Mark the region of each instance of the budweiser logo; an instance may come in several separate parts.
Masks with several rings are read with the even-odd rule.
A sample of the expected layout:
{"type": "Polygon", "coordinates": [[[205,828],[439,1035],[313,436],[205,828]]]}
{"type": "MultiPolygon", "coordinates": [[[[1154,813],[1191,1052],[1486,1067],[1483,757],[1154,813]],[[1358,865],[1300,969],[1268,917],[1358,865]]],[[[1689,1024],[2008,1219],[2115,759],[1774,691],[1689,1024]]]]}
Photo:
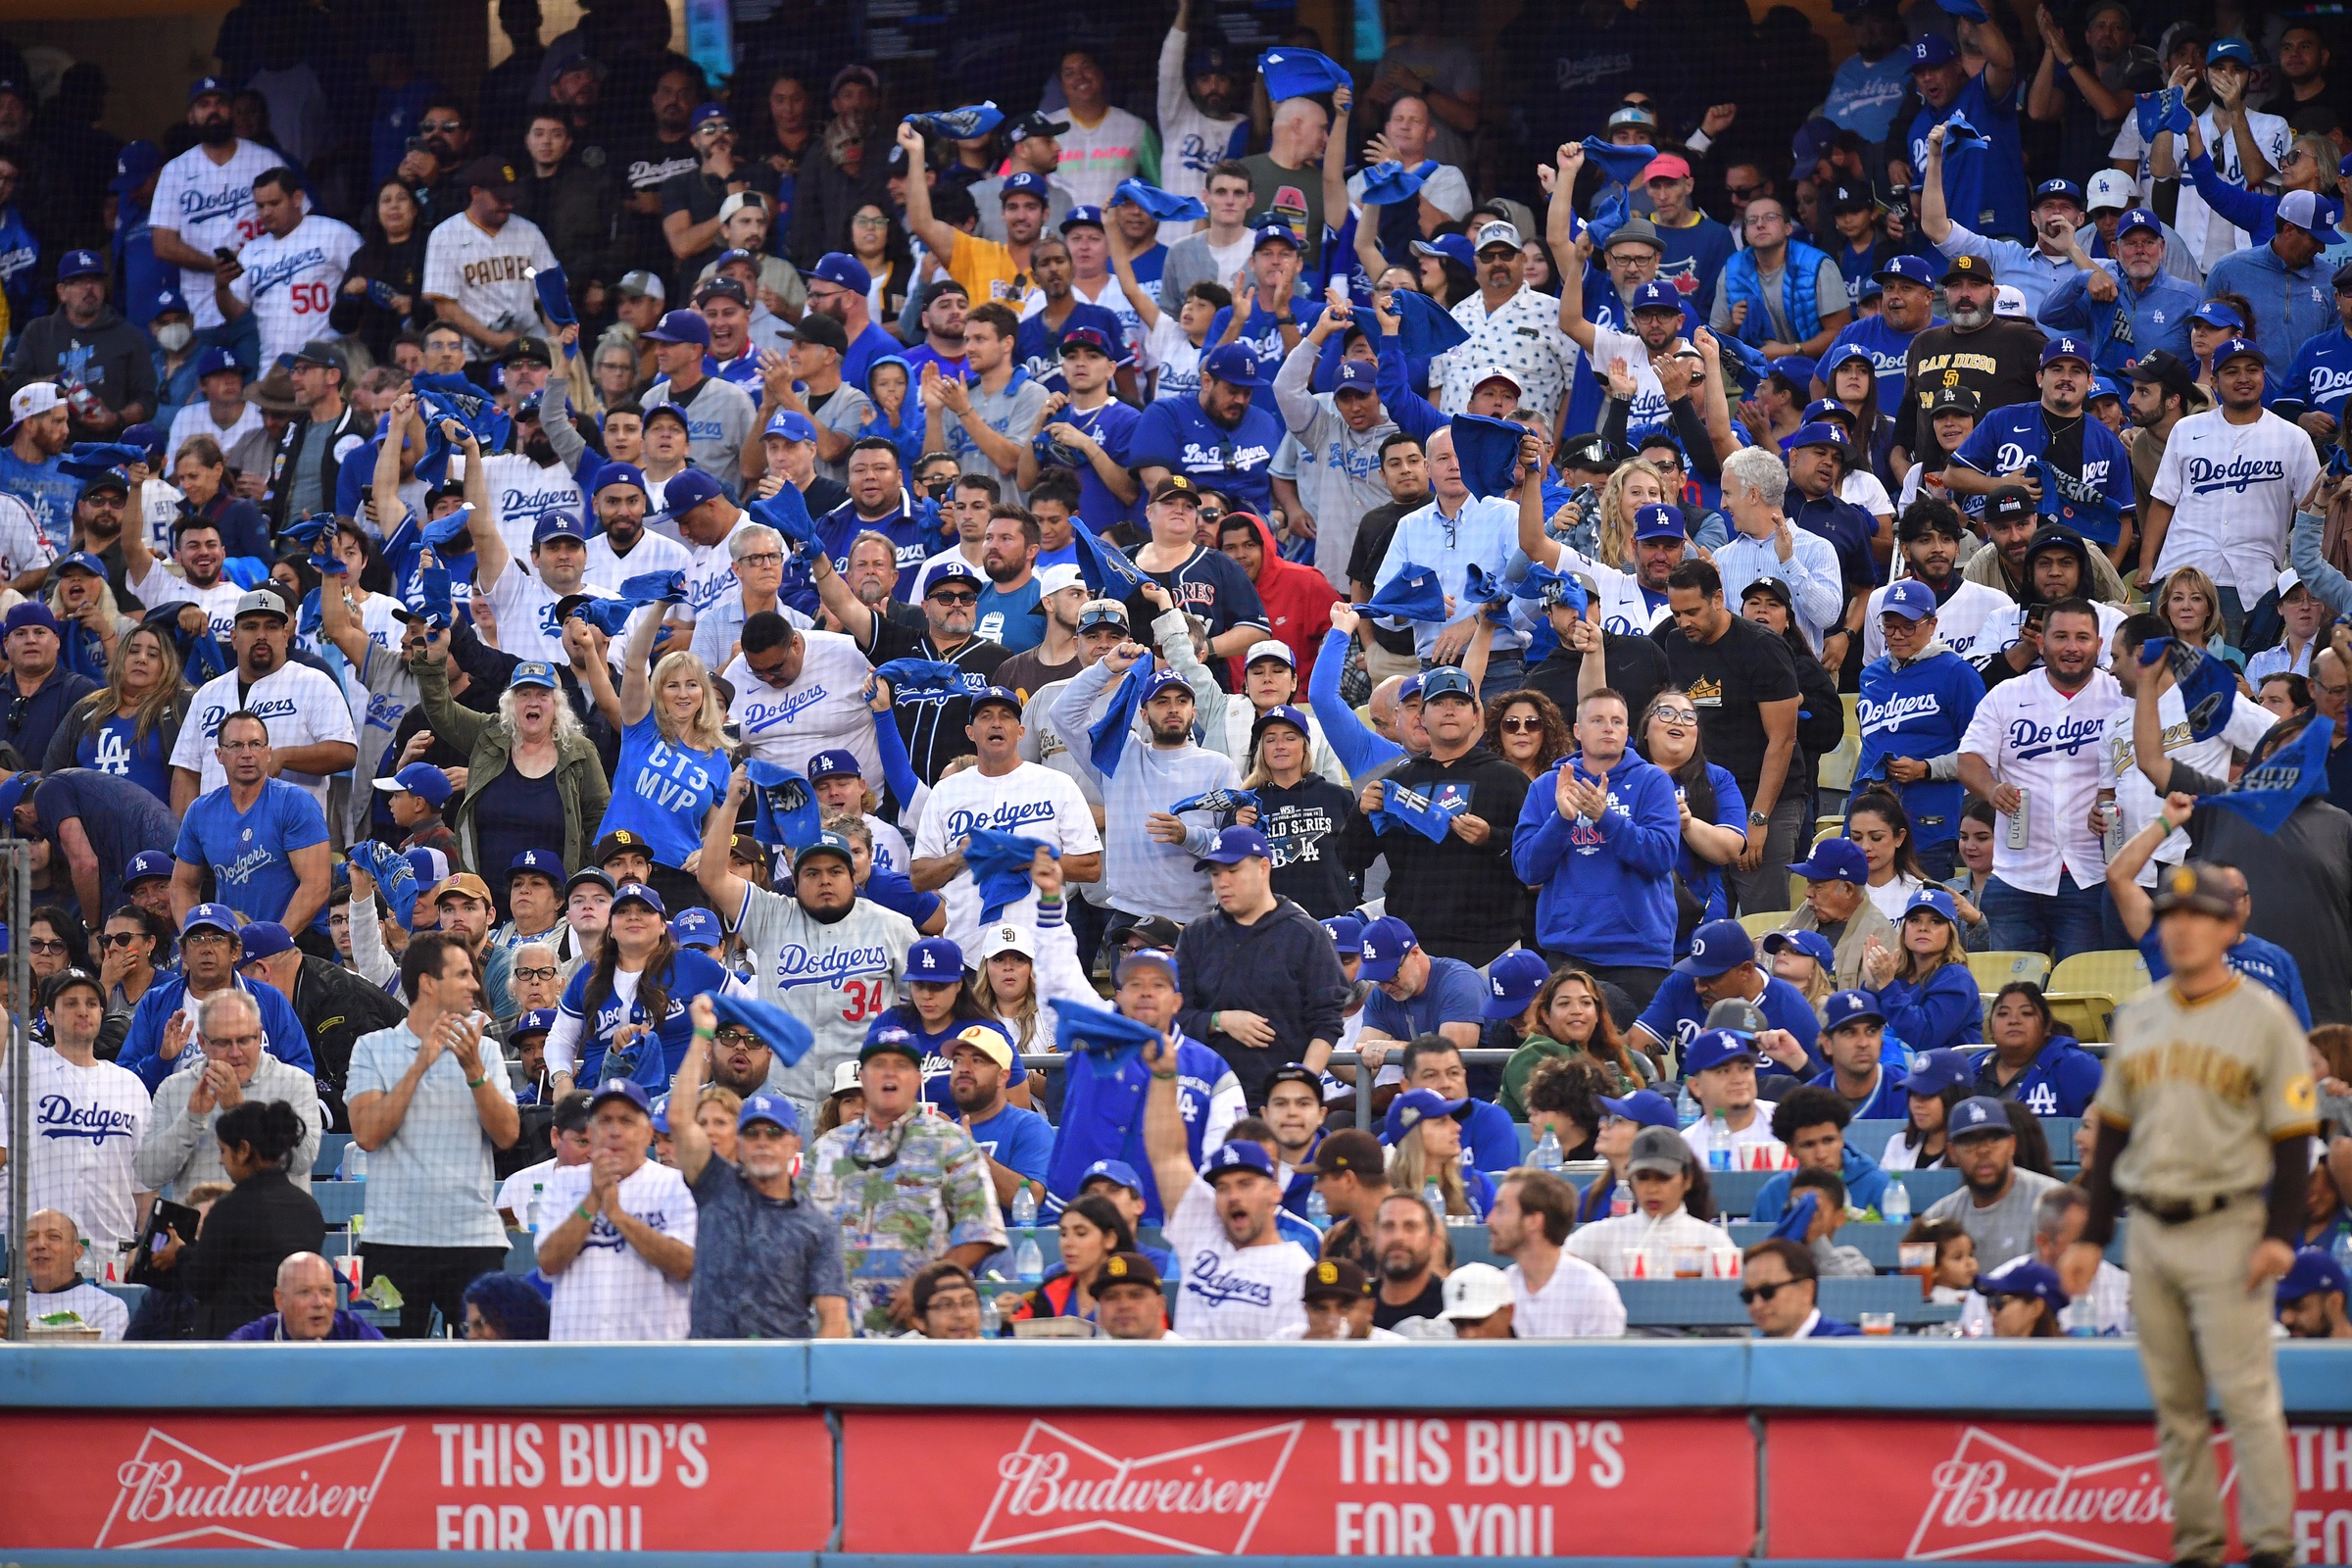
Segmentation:
{"type": "Polygon", "coordinates": [[[351,1549],[379,1490],[406,1429],[398,1426],[291,1453],[249,1460],[220,1459],[155,1428],[148,1428],[135,1454],[117,1469],[119,1494],[93,1546],[100,1548],[216,1545],[230,1543],[275,1549],[351,1549]]]}
{"type": "Polygon", "coordinates": [[[968,1549],[995,1552],[1102,1531],[1175,1551],[1228,1556],[1245,1551],[1304,1427],[1304,1421],[1289,1421],[1188,1446],[1130,1457],[1115,1456],[1046,1421],[1032,1421],[1018,1446],[998,1460],[999,1487],[968,1549]]]}
{"type": "MultiPolygon", "coordinates": [[[[1973,1425],[1964,1429],[1951,1457],[1935,1467],[1934,1492],[1905,1554],[1911,1560],[2029,1556],[2125,1562],[2164,1561],[2170,1557],[2172,1511],[2153,1444],[2089,1463],[2057,1464],[1973,1425]]],[[[2233,1487],[2234,1467],[2224,1454],[2224,1493],[2233,1487]]]]}

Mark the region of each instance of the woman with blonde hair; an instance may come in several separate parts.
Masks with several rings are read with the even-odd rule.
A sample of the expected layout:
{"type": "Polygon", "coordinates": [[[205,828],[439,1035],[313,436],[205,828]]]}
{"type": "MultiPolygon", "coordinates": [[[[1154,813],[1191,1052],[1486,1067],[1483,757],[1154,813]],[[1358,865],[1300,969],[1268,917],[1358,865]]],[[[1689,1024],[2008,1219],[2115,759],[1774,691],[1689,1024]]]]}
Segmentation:
{"type": "Polygon", "coordinates": [[[642,612],[622,654],[623,683],[616,697],[605,660],[590,656],[577,621],[566,626],[566,646],[573,651],[574,666],[600,709],[616,719],[622,738],[611,799],[595,837],[625,830],[640,835],[652,851],[652,885],[677,906],[709,904],[698,881],[683,868],[701,846],[705,819],[728,789],[733,748],[723,734],[725,714],[707,665],[689,651],[666,654],[646,673],[652,651],[662,629],[661,613],[642,612]]]}
{"type": "Polygon", "coordinates": [[[106,685],[78,700],[53,733],[41,766],[46,773],[78,766],[118,773],[142,786],[168,806],[171,802],[170,760],[192,695],[182,675],[179,656],[171,636],[160,627],[139,625],[121,635],[109,663],[106,685]]]}
{"type": "Polygon", "coordinates": [[[1899,925],[1900,956],[1891,954],[1874,938],[1865,949],[1862,977],[1865,988],[1876,993],[1886,1031],[1916,1053],[1983,1042],[1983,1004],[1967,959],[1967,949],[1950,893],[1938,886],[1928,886],[1913,893],[1899,925]]]}
{"type": "Polygon", "coordinates": [[[83,552],[62,558],[49,571],[46,604],[62,628],[58,669],[105,682],[122,636],[138,622],[123,611],[106,577],[101,561],[83,552]]]}
{"type": "Polygon", "coordinates": [[[1483,1220],[1494,1203],[1494,1185],[1486,1172],[1461,1164],[1462,1125],[1458,1118],[1470,1102],[1446,1099],[1429,1089],[1412,1089],[1396,1096],[1387,1112],[1382,1140],[1389,1146],[1388,1174],[1393,1190],[1426,1197],[1433,1182],[1448,1216],[1483,1220]]]}
{"type": "Polygon", "coordinates": [[[2244,656],[2229,644],[2220,591],[2210,576],[2197,566],[2181,565],[2165,575],[2156,607],[2170,636],[2193,645],[2242,671],[2244,656]]]}
{"type": "Polygon", "coordinates": [[[1599,496],[1596,539],[1592,560],[1619,571],[1631,572],[1635,567],[1632,546],[1638,509],[1646,506],[1667,504],[1670,493],[1662,471],[1646,459],[1634,458],[1616,467],[1599,496]]]}
{"type": "Polygon", "coordinates": [[[699,1092],[694,1108],[694,1120],[709,1139],[717,1157],[733,1163],[735,1155],[739,1114],[743,1105],[742,1096],[724,1085],[705,1084],[699,1092]]]}

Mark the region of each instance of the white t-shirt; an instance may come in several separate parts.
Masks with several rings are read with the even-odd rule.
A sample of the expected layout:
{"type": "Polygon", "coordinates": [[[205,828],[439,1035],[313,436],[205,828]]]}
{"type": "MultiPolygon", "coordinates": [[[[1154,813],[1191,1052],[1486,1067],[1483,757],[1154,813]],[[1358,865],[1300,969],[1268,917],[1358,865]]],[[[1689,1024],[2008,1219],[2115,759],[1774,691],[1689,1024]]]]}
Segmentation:
{"type": "MultiPolygon", "coordinates": [[[[2232,698],[2230,718],[2220,733],[2204,741],[2191,741],[2183,699],[2177,684],[2157,699],[2166,759],[2213,778],[2228,778],[2231,753],[2247,751],[2278,721],[2276,715],[2239,694],[2232,698]]],[[[2134,707],[2130,701],[2108,715],[2101,741],[2101,756],[2120,809],[2122,834],[2128,840],[2161,814],[2161,800],[2137,765],[2132,737],[2134,707]]],[[[2166,838],[2135,878],[2142,887],[2155,887],[2158,864],[2179,864],[2192,848],[2185,829],[2176,829],[2166,838]]]]}
{"type": "Polygon", "coordinates": [[[1531,1292],[1520,1266],[1513,1262],[1505,1271],[1513,1296],[1512,1338],[1521,1340],[1623,1337],[1628,1316],[1619,1292],[1606,1274],[1581,1257],[1563,1252],[1542,1293],[1531,1292]]]}
{"type": "Polygon", "coordinates": [[[2088,814],[2106,768],[2102,740],[2108,715],[2128,704],[2113,676],[2100,669],[2070,700],[2050,685],[2047,669],[2037,668],[1993,687],[1977,710],[1959,750],[1986,761],[1996,782],[2015,785],[2025,794],[2028,841],[2025,850],[2009,849],[2010,817],[1996,814],[1993,874],[2012,889],[2048,896],[2057,893],[2063,871],[2080,888],[2096,888],[2103,882],[2104,848],[2088,827],[2088,814]]]}
{"type": "Polygon", "coordinates": [[[1296,1242],[1278,1241],[1237,1250],[1226,1234],[1211,1187],[1196,1175],[1164,1228],[1165,1242],[1183,1274],[1175,1309],[1175,1327],[1188,1340],[1230,1341],[1266,1340],[1290,1325],[1304,1325],[1303,1283],[1316,1258],[1296,1242]]]}
{"type": "Polygon", "coordinates": [[[0,493],[0,582],[53,564],[56,553],[29,509],[15,497],[0,493]]]}
{"type": "MultiPolygon", "coordinates": [[[[159,174],[149,212],[153,228],[174,230],[185,245],[208,257],[221,247],[237,253],[261,232],[253,215],[252,183],[257,176],[285,163],[284,155],[257,143],[235,141],[225,163],[216,163],[202,144],[192,147],[165,165],[159,174]]],[[[214,295],[214,272],[210,267],[179,270],[179,291],[193,313],[194,325],[201,332],[224,324],[214,295]]]]}
{"type": "MultiPolygon", "coordinates": [[[[1979,655],[1980,632],[1989,617],[2006,612],[2014,617],[2015,602],[1998,590],[1987,585],[1962,580],[1936,612],[1936,635],[1952,653],[1973,662],[1979,655]]],[[[1883,657],[1886,652],[1882,618],[1886,588],[1873,589],[1866,606],[1864,627],[1866,662],[1883,657]]]]}
{"type": "Polygon", "coordinates": [[[2248,606],[2275,586],[2296,509],[2318,479],[2321,470],[2310,437],[2300,427],[2266,410],[2250,424],[2235,425],[2218,409],[2186,416],[2174,427],[2150,489],[2153,496],[2175,508],[2155,574],[2161,577],[2183,565],[2197,565],[2221,587],[2236,588],[2248,606]]]}
{"type": "Polygon", "coordinates": [[[166,467],[174,465],[181,449],[188,440],[199,435],[211,438],[226,453],[248,434],[262,427],[263,421],[258,408],[248,402],[240,402],[236,418],[224,429],[215,423],[209,403],[199,396],[195,401],[180,408],[173,416],[167,441],[166,467]]]}
{"type": "Polygon", "coordinates": [[[225,648],[230,645],[238,606],[247,590],[225,576],[218,578],[210,588],[198,589],[169,569],[165,561],[157,558],[144,577],[127,584],[135,597],[150,611],[175,601],[191,603],[206,611],[211,632],[225,648]]]}
{"type": "MultiPolygon", "coordinates": [[[[1627,1214],[1580,1225],[1564,1245],[1563,1264],[1573,1256],[1611,1280],[1627,1277],[1630,1255],[1647,1249],[1669,1249],[1675,1246],[1711,1248],[1728,1244],[1728,1234],[1697,1218],[1682,1207],[1654,1219],[1637,1206],[1627,1214]]],[[[1759,1130],[1769,1134],[1769,1109],[1761,1106],[1758,1118],[1734,1139],[1742,1144],[1756,1141],[1750,1136],[1759,1130]]],[[[1521,1322],[1515,1315],[1513,1325],[1515,1337],[1529,1338],[1521,1322]]],[[[1548,1297],[1559,1282],[1556,1276],[1544,1294],[1548,1297]]]]}
{"type": "MultiPolygon", "coordinates": [[[[171,765],[200,772],[199,794],[224,786],[226,778],[214,745],[220,721],[242,707],[263,718],[273,748],[280,750],[331,742],[357,743],[357,734],[344,694],[327,675],[306,665],[289,662],[240,693],[241,676],[234,669],[207,683],[196,694],[171,759],[171,765]]],[[[288,770],[279,776],[311,793],[323,809],[326,804],[326,778],[288,770]]]]}
{"type": "Polygon", "coordinates": [[[1838,498],[1878,516],[1892,514],[1895,506],[1882,482],[1867,469],[1856,469],[1846,474],[1840,485],[1838,498]]]}
{"type": "Polygon", "coordinates": [[[259,336],[261,363],[272,364],[278,355],[296,352],[308,341],[330,334],[327,318],[352,258],[361,245],[361,236],[348,225],[314,211],[282,239],[264,230],[248,242],[238,257],[245,270],[230,285],[230,294],[251,308],[259,336]]]}
{"type": "MultiPolygon", "coordinates": [[[[31,1152],[29,1212],[52,1208],[71,1216],[102,1258],[111,1258],[119,1244],[136,1238],[134,1157],[150,1112],[150,1098],[141,1080],[128,1070],[104,1060],[80,1068],[47,1046],[32,1045],[29,1070],[31,1152]]],[[[0,1142],[5,1142],[7,1126],[5,1095],[0,1095],[0,1142]]]]}
{"type": "MultiPolygon", "coordinates": [[[[527,1229],[530,1223],[530,1200],[535,1186],[543,1189],[558,1166],[553,1156],[515,1171],[501,1183],[495,1202],[496,1208],[513,1213],[515,1226],[527,1229]]],[[[547,1217],[551,1224],[561,1219],[559,1214],[549,1213],[547,1217]]]]}
{"type": "Polygon", "coordinates": [[[1780,1147],[1780,1142],[1771,1133],[1771,1123],[1776,1107],[1775,1103],[1758,1100],[1753,1106],[1753,1116],[1744,1128],[1729,1131],[1728,1141],[1719,1141],[1715,1133],[1713,1118],[1702,1114],[1698,1119],[1681,1130],[1683,1137],[1702,1166],[1707,1165],[1709,1156],[1718,1147],[1734,1150],[1748,1146],[1780,1147]]]}
{"type": "Polygon", "coordinates": [[[815,1040],[808,1054],[782,1073],[784,1091],[810,1111],[830,1089],[836,1064],[857,1057],[871,1022],[900,1002],[907,953],[917,936],[908,918],[860,897],[841,919],[827,924],[808,915],[796,899],[747,884],[744,905],[725,913],[753,955],[753,972],[760,996],[808,1024],[815,1040]]]}
{"type": "MultiPolygon", "coordinates": [[[[427,240],[421,287],[426,295],[450,299],[492,332],[535,331],[540,318],[532,271],[559,265],[541,230],[530,220],[512,215],[495,233],[482,227],[465,211],[435,225],[427,240]]],[[[485,357],[482,347],[468,336],[464,345],[468,362],[485,357]]]]}
{"type": "Polygon", "coordinates": [[[1125,348],[1131,357],[1139,353],[1145,339],[1145,329],[1141,318],[1115,276],[1107,276],[1099,282],[1096,292],[1089,294],[1083,282],[1073,279],[1072,292],[1075,297],[1107,311],[1119,319],[1125,348]]]}
{"type": "Polygon", "coordinates": [[[1095,125],[1089,128],[1066,107],[1062,112],[1069,126],[1056,137],[1059,153],[1058,177],[1071,189],[1074,204],[1100,206],[1108,203],[1119,181],[1137,172],[1152,132],[1139,117],[1115,107],[1108,107],[1095,125]]]}
{"type": "MultiPolygon", "coordinates": [[[[612,1222],[601,1214],[591,1224],[589,1236],[571,1264],[556,1277],[550,1314],[549,1340],[610,1342],[685,1340],[690,1328],[691,1281],[669,1279],[634,1250],[612,1222]]],[[[649,1160],[617,1186],[620,1205],[627,1213],[667,1238],[692,1246],[697,1238],[698,1205],[678,1170],[649,1160]]],[[[593,1174],[588,1165],[557,1169],[550,1176],[546,1198],[557,1215],[567,1215],[586,1200],[593,1174]]],[[[541,1233],[543,1249],[552,1230],[541,1233]]]]}
{"type": "Polygon", "coordinates": [[[127,1305],[119,1298],[85,1279],[58,1292],[27,1291],[28,1322],[37,1325],[43,1317],[62,1312],[74,1312],[86,1325],[98,1329],[104,1342],[118,1342],[123,1338],[130,1320],[127,1305]]]}
{"type": "MultiPolygon", "coordinates": [[[[1041,764],[1023,761],[1000,777],[988,777],[976,766],[943,778],[935,785],[913,848],[917,860],[947,857],[969,833],[981,828],[1016,833],[1054,845],[1062,856],[1099,854],[1103,843],[1085,798],[1068,776],[1041,764]]],[[[948,908],[947,935],[969,953],[976,955],[983,907],[975,881],[967,870],[940,889],[948,908]]],[[[1039,898],[1033,886],[1002,912],[1001,921],[1035,931],[1039,898]]]]}
{"type": "Polygon", "coordinates": [[[527,570],[531,569],[533,534],[540,514],[550,510],[559,510],[579,517],[587,514],[584,497],[571,471],[561,463],[543,467],[518,452],[485,458],[484,476],[491,511],[511,556],[527,570]]]}
{"type": "MultiPolygon", "coordinates": [[[[555,612],[563,598],[528,568],[522,558],[511,560],[507,571],[487,588],[487,598],[497,617],[499,648],[523,660],[546,660],[562,668],[567,661],[555,612]]],[[[612,591],[584,582],[579,592],[599,600],[617,598],[612,591]]],[[[629,618],[632,629],[640,615],[659,612],[659,607],[644,607],[629,618]]],[[[627,631],[614,643],[625,644],[627,631]]]]}
{"type": "Polygon", "coordinates": [[[627,578],[648,573],[689,569],[694,559],[688,546],[647,528],[625,558],[615,553],[607,534],[600,533],[588,542],[585,581],[616,592],[627,578]]]}
{"type": "Polygon", "coordinates": [[[1886,883],[1867,887],[1866,891],[1873,906],[1890,922],[1899,926],[1911,895],[1924,885],[1921,879],[1897,872],[1886,883]]]}
{"type": "Polygon", "coordinates": [[[873,727],[875,717],[861,694],[873,667],[852,638],[844,634],[810,630],[803,632],[804,656],[800,676],[787,687],[771,687],[754,672],[740,654],[720,674],[734,688],[727,714],[738,726],[749,759],[772,761],[801,772],[817,752],[844,749],[855,757],[867,783],[879,791],[884,784],[873,727]]]}

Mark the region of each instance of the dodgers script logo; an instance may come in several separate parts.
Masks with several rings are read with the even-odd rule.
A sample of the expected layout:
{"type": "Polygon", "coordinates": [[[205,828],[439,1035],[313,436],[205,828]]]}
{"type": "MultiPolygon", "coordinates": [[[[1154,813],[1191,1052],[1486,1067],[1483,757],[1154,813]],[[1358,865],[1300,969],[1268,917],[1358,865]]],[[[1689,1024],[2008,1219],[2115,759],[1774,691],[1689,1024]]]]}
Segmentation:
{"type": "Polygon", "coordinates": [[[1055,813],[1052,802],[1042,800],[1025,801],[1000,801],[984,812],[960,808],[946,815],[946,836],[952,842],[958,842],[981,828],[1011,832],[1029,823],[1051,821],[1055,813]]]}
{"type": "Polygon", "coordinates": [[[270,288],[287,284],[313,269],[324,270],[328,265],[322,248],[314,248],[286,256],[249,271],[251,293],[257,298],[270,288]]]}
{"type": "Polygon", "coordinates": [[[2253,459],[2242,456],[2233,456],[2225,462],[2190,457],[2183,465],[2183,472],[2192,493],[2201,495],[2230,490],[2242,496],[2252,484],[2283,481],[2286,472],[2283,462],[2277,459],[2253,459]]]}
{"type": "Polygon", "coordinates": [[[100,1106],[78,1106],[67,1095],[51,1094],[40,1098],[35,1108],[35,1124],[44,1138],[72,1141],[86,1140],[99,1147],[112,1138],[131,1139],[137,1131],[136,1119],[131,1113],[100,1106]]]}
{"type": "Polygon", "coordinates": [[[757,733],[790,723],[802,712],[827,696],[826,688],[820,683],[791,692],[773,702],[750,701],[742,704],[740,727],[744,734],[757,733]]]}
{"type": "Polygon", "coordinates": [[[855,947],[844,946],[813,954],[805,944],[792,943],[780,946],[773,969],[778,990],[813,985],[835,986],[848,977],[883,972],[888,966],[888,952],[878,944],[855,947]]]}
{"type": "Polygon", "coordinates": [[[1906,718],[1931,717],[1940,714],[1940,703],[1932,693],[1896,697],[1884,704],[1877,704],[1864,697],[1857,702],[1857,713],[1862,734],[1898,730],[1906,718]]]}
{"type": "Polygon", "coordinates": [[[2307,401],[2315,405],[2341,399],[2352,394],[2352,365],[2341,368],[2323,364],[2313,368],[2307,378],[2307,401]]]}
{"type": "Polygon", "coordinates": [[[208,193],[192,189],[184,189],[180,195],[181,227],[232,220],[252,204],[250,186],[233,185],[227,188],[208,193]]]}
{"type": "Polygon", "coordinates": [[[1172,1551],[1214,1556],[1245,1552],[1305,1426],[1301,1420],[1243,1430],[1227,1438],[1131,1456],[1114,1455],[1046,1421],[1032,1421],[1018,1446],[998,1460],[999,1487],[967,1549],[973,1552],[1001,1551],[1098,1533],[1124,1538],[1172,1551]]]}
{"type": "MultiPolygon", "coordinates": [[[[249,699],[245,706],[246,710],[262,718],[267,728],[272,719],[293,717],[299,710],[297,701],[289,696],[257,701],[249,699]]],[[[220,703],[207,706],[202,718],[203,732],[207,738],[215,737],[221,720],[232,710],[220,703]]]]}
{"type": "Polygon", "coordinates": [[[1271,1305],[1272,1292],[1269,1285],[1230,1269],[1220,1270],[1218,1254],[1211,1250],[1202,1249],[1185,1273],[1184,1289],[1212,1306],[1241,1303],[1262,1308],[1271,1305]]]}
{"type": "Polygon", "coordinates": [[[573,512],[579,507],[580,497],[576,488],[526,490],[515,486],[503,489],[498,500],[501,516],[515,518],[528,517],[534,519],[542,513],[550,510],[573,512]]]}
{"type": "Polygon", "coordinates": [[[2084,745],[2096,745],[2103,727],[2102,720],[2094,718],[2065,719],[2055,726],[2038,724],[2031,716],[2022,716],[2012,721],[2008,734],[2008,747],[2019,760],[2031,760],[2060,751],[2071,757],[2078,754],[2084,745]]]}
{"type": "Polygon", "coordinates": [[[1187,442],[1178,465],[1189,472],[1215,472],[1219,471],[1248,472],[1266,466],[1271,461],[1272,451],[1262,445],[1211,447],[1196,442],[1187,442]]]}
{"type": "Polygon", "coordinates": [[[351,1550],[379,1493],[405,1431],[396,1426],[335,1443],[247,1462],[225,1461],[156,1429],[148,1429],[135,1454],[117,1469],[118,1496],[92,1546],[97,1548],[220,1546],[231,1543],[269,1549],[351,1550]]]}

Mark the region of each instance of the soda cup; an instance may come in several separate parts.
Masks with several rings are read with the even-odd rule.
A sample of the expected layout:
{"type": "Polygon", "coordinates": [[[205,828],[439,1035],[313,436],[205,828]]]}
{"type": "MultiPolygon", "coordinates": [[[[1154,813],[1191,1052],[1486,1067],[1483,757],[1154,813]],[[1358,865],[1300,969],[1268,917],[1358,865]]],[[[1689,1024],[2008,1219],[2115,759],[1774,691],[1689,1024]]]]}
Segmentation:
{"type": "Polygon", "coordinates": [[[1898,1272],[1917,1275],[1920,1280],[1922,1299],[1928,1299],[1932,1293],[1935,1271],[1936,1249],[1935,1243],[1900,1243],[1898,1247],[1898,1272]]]}

